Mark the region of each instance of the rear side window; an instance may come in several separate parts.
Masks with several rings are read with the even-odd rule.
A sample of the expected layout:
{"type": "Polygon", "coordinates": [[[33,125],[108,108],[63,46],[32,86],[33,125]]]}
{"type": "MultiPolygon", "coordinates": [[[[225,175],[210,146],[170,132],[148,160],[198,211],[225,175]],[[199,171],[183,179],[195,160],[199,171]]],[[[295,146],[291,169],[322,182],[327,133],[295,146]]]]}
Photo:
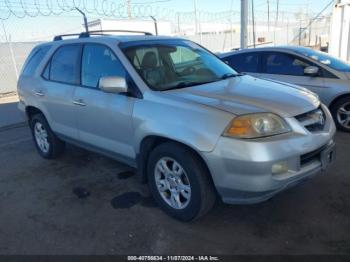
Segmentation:
{"type": "Polygon", "coordinates": [[[33,75],[35,71],[41,62],[42,60],[49,50],[51,46],[42,46],[44,47],[40,47],[32,51],[28,58],[28,62],[26,63],[24,68],[22,72],[22,75],[28,76],[33,75]]]}
{"type": "Polygon", "coordinates": [[[304,69],[309,66],[312,65],[304,61],[303,61],[292,55],[283,53],[279,53],[275,52],[277,53],[266,53],[264,59],[264,63],[266,67],[265,69],[267,74],[277,74],[286,75],[303,76],[304,74],[304,69]]]}
{"type": "Polygon", "coordinates": [[[96,88],[98,87],[98,83],[101,77],[112,76],[116,76],[125,77],[126,73],[121,63],[118,59],[114,54],[111,49],[106,46],[99,44],[86,44],[84,46],[82,60],[82,67],[81,84],[87,87],[96,88]]]}
{"type": "Polygon", "coordinates": [[[55,53],[51,59],[51,61],[48,65],[43,74],[44,77],[50,80],[70,84],[79,84],[80,76],[80,61],[81,45],[66,45],[68,46],[63,46],[58,49],[55,53]]]}
{"type": "Polygon", "coordinates": [[[234,69],[239,72],[246,72],[257,73],[259,70],[259,54],[255,53],[249,53],[245,54],[240,54],[234,55],[224,58],[225,61],[234,69]]]}

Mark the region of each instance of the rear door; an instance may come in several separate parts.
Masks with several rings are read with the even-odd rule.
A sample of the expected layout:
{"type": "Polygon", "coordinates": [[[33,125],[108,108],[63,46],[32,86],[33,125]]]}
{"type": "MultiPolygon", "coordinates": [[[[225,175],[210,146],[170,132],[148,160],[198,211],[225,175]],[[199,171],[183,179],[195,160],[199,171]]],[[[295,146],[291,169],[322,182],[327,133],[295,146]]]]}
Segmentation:
{"type": "Polygon", "coordinates": [[[321,75],[319,76],[310,76],[304,75],[304,69],[309,66],[316,66],[316,65],[297,56],[291,54],[279,52],[262,52],[262,70],[260,76],[264,78],[272,79],[297,85],[307,88],[316,93],[322,92],[322,90],[324,87],[324,81],[321,75]]]}
{"type": "Polygon", "coordinates": [[[51,127],[55,132],[70,138],[76,139],[78,136],[76,128],[76,109],[72,102],[73,94],[79,82],[80,74],[80,64],[81,50],[82,46],[79,44],[68,44],[61,46],[56,50],[47,64],[42,75],[44,80],[42,86],[36,90],[36,94],[42,102],[44,107],[51,127]]]}
{"type": "Polygon", "coordinates": [[[116,94],[103,92],[98,87],[99,79],[104,76],[119,76],[127,78],[127,74],[120,61],[109,47],[102,44],[89,43],[84,45],[82,54],[81,77],[81,86],[77,87],[74,94],[74,102],[77,115],[77,127],[80,141],[98,151],[112,155],[117,159],[124,155],[128,158],[120,160],[127,160],[135,158],[135,153],[132,145],[133,137],[132,117],[133,107],[136,98],[123,94],[116,94]]]}

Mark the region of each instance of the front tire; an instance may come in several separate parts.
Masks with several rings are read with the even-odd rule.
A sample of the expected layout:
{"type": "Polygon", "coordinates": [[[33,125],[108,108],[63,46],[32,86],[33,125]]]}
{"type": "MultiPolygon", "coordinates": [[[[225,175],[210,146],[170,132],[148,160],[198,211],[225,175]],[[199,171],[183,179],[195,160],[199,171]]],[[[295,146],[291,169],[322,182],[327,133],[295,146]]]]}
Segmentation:
{"type": "Polygon", "coordinates": [[[43,158],[48,159],[53,159],[58,157],[62,154],[64,150],[65,144],[64,142],[58,139],[51,129],[45,117],[41,114],[36,114],[31,118],[30,122],[30,126],[32,133],[33,138],[36,148],[38,152],[43,158]]]}
{"type": "Polygon", "coordinates": [[[190,221],[199,218],[208,212],[214,205],[216,198],[216,194],[207,169],[200,158],[189,149],[176,143],[164,143],[155,148],[150,154],[148,161],[147,172],[150,190],[153,196],[161,208],[169,215],[177,219],[184,221],[190,221]]]}
{"type": "Polygon", "coordinates": [[[333,117],[335,122],[338,129],[339,130],[350,133],[350,96],[348,96],[340,99],[332,106],[331,111],[333,117]]]}

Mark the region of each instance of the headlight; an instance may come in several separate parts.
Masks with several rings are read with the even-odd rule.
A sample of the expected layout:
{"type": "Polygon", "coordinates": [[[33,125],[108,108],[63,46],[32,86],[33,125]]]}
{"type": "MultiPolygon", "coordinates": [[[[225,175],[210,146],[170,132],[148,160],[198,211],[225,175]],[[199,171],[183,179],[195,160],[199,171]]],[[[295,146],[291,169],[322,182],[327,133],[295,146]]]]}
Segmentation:
{"type": "Polygon", "coordinates": [[[226,136],[238,138],[257,138],[264,137],[286,133],[291,131],[291,129],[287,123],[280,117],[274,114],[270,113],[258,113],[256,114],[251,114],[235,117],[231,122],[225,131],[223,135],[226,136]]]}

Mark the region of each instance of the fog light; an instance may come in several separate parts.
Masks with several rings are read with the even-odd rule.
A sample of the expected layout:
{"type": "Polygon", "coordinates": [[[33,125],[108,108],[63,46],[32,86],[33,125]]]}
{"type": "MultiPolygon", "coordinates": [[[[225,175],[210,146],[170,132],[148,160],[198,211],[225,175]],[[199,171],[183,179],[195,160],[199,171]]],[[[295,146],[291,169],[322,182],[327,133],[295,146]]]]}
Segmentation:
{"type": "Polygon", "coordinates": [[[280,163],[273,164],[272,167],[272,173],[273,175],[282,174],[288,172],[288,166],[287,162],[278,162],[280,163]]]}

